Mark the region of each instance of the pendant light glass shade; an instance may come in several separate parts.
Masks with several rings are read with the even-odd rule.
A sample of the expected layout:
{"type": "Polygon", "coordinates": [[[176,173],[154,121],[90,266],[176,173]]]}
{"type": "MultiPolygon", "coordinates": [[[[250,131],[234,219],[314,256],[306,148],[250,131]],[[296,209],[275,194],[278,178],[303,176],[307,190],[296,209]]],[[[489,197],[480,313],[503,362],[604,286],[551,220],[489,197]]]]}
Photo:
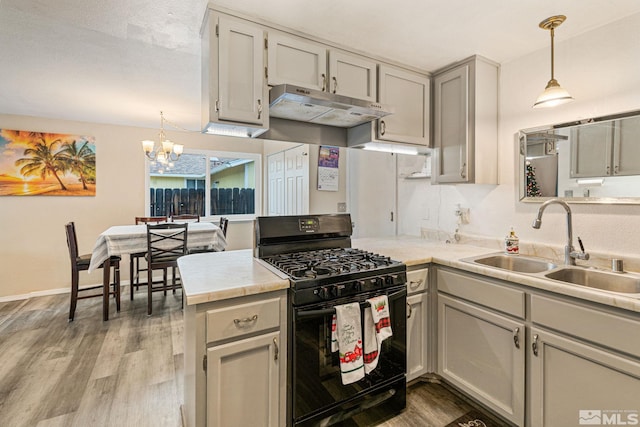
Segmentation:
{"type": "Polygon", "coordinates": [[[564,15],[558,15],[547,18],[539,24],[540,28],[547,30],[550,30],[551,40],[551,77],[545,89],[538,97],[532,108],[552,107],[572,101],[574,99],[566,90],[562,88],[554,77],[554,29],[564,22],[566,18],[564,15]]]}

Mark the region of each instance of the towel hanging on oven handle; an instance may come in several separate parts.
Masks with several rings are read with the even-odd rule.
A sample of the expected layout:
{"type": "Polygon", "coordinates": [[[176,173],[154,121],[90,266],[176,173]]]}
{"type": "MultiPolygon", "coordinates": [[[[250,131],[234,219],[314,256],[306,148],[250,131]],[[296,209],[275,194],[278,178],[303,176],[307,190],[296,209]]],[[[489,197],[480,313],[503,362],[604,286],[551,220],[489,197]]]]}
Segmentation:
{"type": "MultiPolygon", "coordinates": [[[[327,308],[327,309],[304,311],[297,311],[296,313],[297,317],[315,317],[319,316],[332,315],[336,313],[335,308],[327,308]]],[[[396,299],[404,295],[406,296],[406,290],[404,289],[388,295],[388,300],[391,301],[396,299]]],[[[369,306],[369,302],[361,302],[360,305],[362,309],[369,306]]]]}

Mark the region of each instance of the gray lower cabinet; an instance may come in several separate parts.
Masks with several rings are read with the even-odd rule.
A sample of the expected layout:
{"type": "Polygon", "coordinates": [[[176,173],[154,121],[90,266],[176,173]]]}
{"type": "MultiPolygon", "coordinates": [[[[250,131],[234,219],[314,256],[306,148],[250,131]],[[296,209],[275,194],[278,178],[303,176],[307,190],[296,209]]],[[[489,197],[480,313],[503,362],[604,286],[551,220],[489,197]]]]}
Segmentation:
{"type": "Polygon", "coordinates": [[[428,274],[428,269],[424,268],[407,272],[407,372],[406,379],[410,381],[428,372],[429,366],[429,361],[428,357],[429,351],[429,319],[431,315],[429,308],[429,303],[428,284],[427,280],[428,274]]]}
{"type": "Polygon", "coordinates": [[[216,346],[207,349],[208,368],[207,375],[207,426],[212,427],[237,426],[269,426],[276,427],[280,425],[278,409],[279,373],[279,344],[282,340],[279,332],[273,332],[216,346]]]}
{"type": "Polygon", "coordinates": [[[185,427],[260,426],[278,427],[285,424],[286,414],[286,356],[287,352],[286,301],[286,290],[185,306],[185,348],[184,352],[185,390],[183,413],[185,427]]]}
{"type": "Polygon", "coordinates": [[[438,373],[451,383],[486,405],[505,418],[519,425],[523,425],[524,420],[525,384],[525,353],[523,347],[524,323],[477,306],[439,293],[438,298],[438,373]]]}
{"type": "Polygon", "coordinates": [[[532,343],[531,354],[531,426],[560,427],[584,424],[599,425],[638,425],[640,409],[640,363],[636,360],[544,330],[533,326],[531,330],[532,343]]]}
{"type": "Polygon", "coordinates": [[[640,421],[640,342],[637,338],[640,330],[640,319],[636,313],[627,314],[598,306],[591,306],[572,300],[531,295],[531,315],[533,326],[530,332],[530,353],[531,377],[530,384],[531,426],[563,426],[585,424],[608,425],[637,425],[640,421]]]}

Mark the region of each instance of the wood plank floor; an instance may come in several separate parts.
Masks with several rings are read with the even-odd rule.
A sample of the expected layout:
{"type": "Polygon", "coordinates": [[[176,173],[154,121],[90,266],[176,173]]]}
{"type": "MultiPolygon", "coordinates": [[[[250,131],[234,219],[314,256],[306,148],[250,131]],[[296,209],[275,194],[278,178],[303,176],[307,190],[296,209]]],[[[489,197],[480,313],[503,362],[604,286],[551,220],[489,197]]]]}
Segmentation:
{"type": "MultiPolygon", "coordinates": [[[[146,292],[141,288],[132,302],[128,298],[128,287],[123,287],[122,312],[115,314],[115,304],[111,304],[110,321],[102,322],[100,298],[79,300],[74,322],[68,323],[68,295],[45,296],[0,304],[0,425],[13,427],[122,426],[149,427],[164,426],[177,427],[181,426],[180,405],[183,399],[183,323],[180,292],[168,295],[154,294],[153,316],[146,316],[146,292]]],[[[383,427],[442,427],[474,408],[439,384],[419,383],[409,388],[407,408],[402,414],[384,423],[383,427]]]]}

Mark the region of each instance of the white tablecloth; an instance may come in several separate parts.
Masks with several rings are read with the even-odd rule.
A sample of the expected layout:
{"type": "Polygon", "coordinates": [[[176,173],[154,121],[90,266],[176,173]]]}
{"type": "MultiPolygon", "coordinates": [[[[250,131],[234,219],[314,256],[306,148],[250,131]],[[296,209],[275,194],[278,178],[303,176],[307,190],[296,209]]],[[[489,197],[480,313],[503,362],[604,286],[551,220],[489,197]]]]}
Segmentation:
{"type": "MultiPolygon", "coordinates": [[[[147,252],[147,228],[145,223],[138,225],[131,225],[113,226],[100,234],[93,248],[89,272],[91,272],[98,268],[111,256],[143,252],[147,252]]],[[[206,248],[221,251],[226,247],[226,241],[221,229],[215,224],[208,222],[194,222],[188,224],[188,229],[187,244],[188,248],[206,248]]]]}

